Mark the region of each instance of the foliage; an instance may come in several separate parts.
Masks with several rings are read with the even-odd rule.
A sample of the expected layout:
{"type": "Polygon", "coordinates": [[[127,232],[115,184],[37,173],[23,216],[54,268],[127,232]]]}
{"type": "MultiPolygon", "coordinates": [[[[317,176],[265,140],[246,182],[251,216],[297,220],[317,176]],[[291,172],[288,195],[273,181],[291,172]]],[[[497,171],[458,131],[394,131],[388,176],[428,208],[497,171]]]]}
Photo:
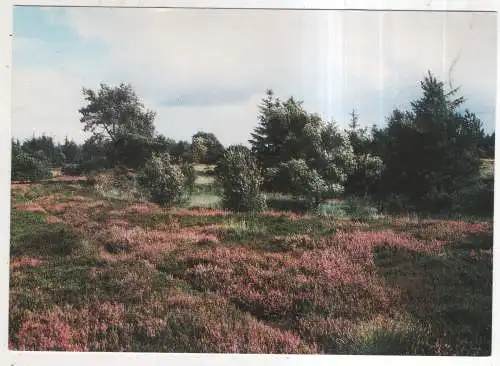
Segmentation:
{"type": "Polygon", "coordinates": [[[479,143],[479,149],[480,149],[479,153],[482,158],[494,158],[495,154],[495,132],[491,133],[493,134],[483,134],[479,143]]]}
{"type": "Polygon", "coordinates": [[[252,133],[251,146],[261,166],[267,170],[265,184],[266,189],[303,196],[308,195],[314,196],[313,202],[317,203],[334,188],[333,192],[340,191],[355,163],[352,146],[347,135],[341,132],[334,123],[324,123],[318,115],[308,113],[303,107],[301,101],[297,101],[292,97],[283,102],[269,90],[260,107],[259,124],[252,133]],[[289,169],[303,171],[302,178],[295,181],[293,189],[285,183],[276,185],[277,180],[273,178],[280,170],[282,174],[289,169]],[[309,194],[305,194],[308,189],[315,189],[309,194]],[[301,189],[297,184],[306,184],[301,189]],[[294,160],[288,168],[286,164],[294,160]]]}
{"type": "Polygon", "coordinates": [[[366,197],[370,194],[376,193],[384,168],[384,164],[381,158],[371,152],[371,147],[372,139],[368,132],[367,128],[360,128],[359,117],[354,110],[351,114],[351,119],[347,133],[350,142],[353,148],[354,158],[354,166],[347,178],[345,185],[346,193],[358,195],[366,197]]]}
{"type": "Polygon", "coordinates": [[[139,136],[148,140],[153,140],[155,131],[153,123],[155,117],[155,113],[151,111],[145,110],[143,105],[130,85],[121,84],[117,87],[111,87],[105,84],[101,84],[99,89],[95,91],[91,89],[83,88],[83,92],[87,105],[78,110],[82,116],[80,120],[84,127],[84,132],[91,132],[93,140],[100,142],[106,141],[111,142],[112,148],[108,157],[114,166],[119,163],[131,162],[129,160],[133,154],[129,149],[123,162],[123,150],[121,155],[118,148],[131,145],[124,143],[131,140],[137,144],[137,139],[139,136]]]}
{"type": "Polygon", "coordinates": [[[33,136],[33,137],[23,142],[22,149],[28,153],[29,155],[36,156],[44,160],[47,160],[50,165],[55,166],[60,166],[64,160],[65,156],[60,146],[56,146],[53,140],[53,138],[45,135],[38,137],[33,136]]]}
{"type": "Polygon", "coordinates": [[[336,184],[328,184],[315,169],[309,168],[304,160],[299,160],[293,159],[285,163],[281,163],[275,168],[268,169],[272,186],[278,191],[287,192],[293,195],[297,198],[303,198],[311,207],[315,207],[326,199],[331,198],[339,194],[343,191],[343,186],[336,184]]]}
{"type": "Polygon", "coordinates": [[[163,155],[153,154],[153,156],[147,161],[138,178],[138,182],[150,199],[151,201],[163,206],[171,206],[180,203],[182,200],[185,187],[185,178],[180,167],[172,164],[168,155],[163,155]]]}
{"type": "Polygon", "coordinates": [[[382,158],[386,167],[383,175],[380,194],[385,197],[391,194],[405,195],[417,209],[427,211],[448,211],[452,204],[452,195],[467,185],[470,180],[478,176],[480,163],[478,153],[478,144],[481,134],[481,122],[476,115],[467,110],[463,114],[458,111],[464,101],[464,97],[456,97],[458,90],[445,91],[444,85],[430,73],[421,83],[423,94],[421,98],[411,103],[411,110],[404,112],[395,110],[389,119],[387,128],[374,130],[375,150],[382,158]]]}
{"type": "Polygon", "coordinates": [[[260,170],[255,159],[248,148],[240,145],[231,146],[226,150],[216,166],[216,173],[218,181],[222,188],[223,204],[224,208],[239,212],[251,212],[264,210],[265,206],[265,200],[261,193],[262,179],[260,170]]]}
{"type": "Polygon", "coordinates": [[[84,173],[84,165],[80,164],[64,164],[61,168],[61,172],[63,175],[76,176],[80,175],[84,173]]]}
{"type": "Polygon", "coordinates": [[[318,127],[322,124],[320,117],[314,114],[310,114],[302,108],[302,101],[297,101],[292,97],[283,102],[275,96],[272,90],[267,90],[265,98],[260,106],[259,124],[251,135],[252,139],[250,141],[252,149],[261,165],[264,169],[274,167],[281,162],[285,162],[291,159],[305,159],[309,150],[310,146],[305,138],[304,130],[310,130],[307,136],[315,138],[318,127]]]}
{"type": "Polygon", "coordinates": [[[11,179],[17,181],[36,181],[51,178],[52,176],[51,168],[48,159],[43,156],[37,156],[26,151],[14,143],[12,144],[11,167],[11,179]]]}
{"type": "Polygon", "coordinates": [[[189,191],[191,193],[193,192],[195,185],[195,184],[197,177],[197,173],[195,168],[194,165],[187,162],[183,162],[181,165],[181,169],[182,173],[185,178],[185,186],[189,191]]]}
{"type": "Polygon", "coordinates": [[[215,164],[224,152],[224,147],[213,133],[198,132],[192,136],[192,142],[191,147],[194,161],[203,164],[215,164]]]}
{"type": "Polygon", "coordinates": [[[81,146],[76,143],[72,140],[70,140],[66,137],[63,144],[60,147],[62,153],[64,157],[64,162],[67,164],[74,164],[81,163],[81,146]]]}
{"type": "Polygon", "coordinates": [[[143,166],[146,161],[150,158],[155,150],[154,141],[149,137],[141,136],[143,135],[129,133],[118,138],[115,145],[119,163],[120,164],[132,169],[138,169],[143,166]]]}

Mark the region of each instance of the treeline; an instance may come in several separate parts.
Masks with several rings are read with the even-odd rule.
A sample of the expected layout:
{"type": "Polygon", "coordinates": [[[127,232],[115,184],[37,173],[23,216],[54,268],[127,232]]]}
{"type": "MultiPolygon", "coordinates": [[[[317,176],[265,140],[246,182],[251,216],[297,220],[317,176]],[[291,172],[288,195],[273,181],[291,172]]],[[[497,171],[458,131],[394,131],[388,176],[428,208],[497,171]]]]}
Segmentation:
{"type": "MultiPolygon", "coordinates": [[[[291,195],[313,209],[329,199],[345,196],[357,196],[377,203],[385,211],[454,212],[487,215],[493,214],[493,178],[480,175],[481,158],[494,158],[494,134],[486,134],[479,118],[471,111],[462,109],[465,99],[458,95],[458,89],[448,90],[430,72],[421,83],[422,96],[411,103],[408,110],[394,110],[383,127],[362,128],[357,113],[353,111],[348,128],[342,130],[336,123],[323,121],[318,115],[305,110],[302,102],[292,98],[281,100],[269,90],[261,103],[258,124],[249,138],[250,148],[240,145],[224,147],[214,134],[203,132],[196,133],[190,141],[175,141],[157,133],[154,126],[155,113],[144,108],[130,85],[123,84],[114,88],[102,84],[98,90],[82,89],[87,105],[80,109],[83,130],[92,134],[82,146],[66,139],[63,144],[55,144],[51,138],[44,136],[21,142],[13,141],[12,179],[30,179],[29,172],[43,171],[47,167],[61,167],[65,174],[76,174],[119,167],[139,171],[139,184],[149,189],[150,195],[165,205],[177,202],[188,180],[192,186],[193,163],[216,164],[215,172],[225,208],[237,211],[259,211],[267,206],[262,192],[276,192],[291,195]]],[[[44,174],[35,173],[31,179],[37,179],[44,174]]]]}
{"type": "Polygon", "coordinates": [[[61,168],[62,174],[73,175],[78,175],[95,171],[104,171],[119,166],[129,169],[140,169],[153,154],[168,154],[174,163],[190,162],[204,164],[215,164],[224,151],[224,147],[213,134],[200,131],[193,136],[191,142],[181,140],[177,141],[159,134],[151,139],[147,139],[142,136],[125,136],[114,142],[107,140],[98,140],[91,138],[80,144],[66,137],[64,143],[56,143],[52,137],[43,135],[39,137],[34,136],[22,142],[17,139],[12,139],[12,180],[27,180],[48,178],[51,174],[51,169],[61,168]],[[21,156],[32,160],[32,164],[23,169],[19,162],[21,156]],[[39,165],[45,174],[34,176],[33,165],[39,165]]]}

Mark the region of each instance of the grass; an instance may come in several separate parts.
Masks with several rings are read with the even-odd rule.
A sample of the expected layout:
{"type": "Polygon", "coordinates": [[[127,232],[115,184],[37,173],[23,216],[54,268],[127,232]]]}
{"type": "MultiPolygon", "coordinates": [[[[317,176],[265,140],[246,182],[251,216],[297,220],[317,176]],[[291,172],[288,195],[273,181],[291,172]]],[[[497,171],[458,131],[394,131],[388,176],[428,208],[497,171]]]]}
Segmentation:
{"type": "Polygon", "coordinates": [[[492,274],[492,220],[378,216],[356,201],[349,207],[344,203],[331,203],[322,214],[293,213],[277,201],[291,201],[288,197],[272,196],[278,206],[263,214],[233,214],[220,210],[211,186],[199,183],[188,207],[167,210],[145,203],[107,198],[83,184],[61,183],[56,186],[39,184],[13,186],[12,195],[9,325],[9,348],[19,350],[178,352],[383,354],[442,355],[489,355],[491,350],[492,274]]]}

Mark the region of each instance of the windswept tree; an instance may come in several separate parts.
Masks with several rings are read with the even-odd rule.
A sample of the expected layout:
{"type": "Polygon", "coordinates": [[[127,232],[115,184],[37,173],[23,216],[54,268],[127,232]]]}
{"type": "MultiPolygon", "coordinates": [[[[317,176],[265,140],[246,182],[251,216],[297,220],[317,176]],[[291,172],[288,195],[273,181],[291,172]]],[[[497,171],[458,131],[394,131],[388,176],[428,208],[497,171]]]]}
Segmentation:
{"type": "Polygon", "coordinates": [[[99,89],[95,91],[91,89],[83,88],[83,92],[87,105],[80,109],[81,117],[81,122],[84,126],[84,131],[92,133],[92,139],[99,142],[110,142],[113,148],[111,158],[113,165],[121,163],[120,159],[127,159],[126,154],[134,155],[137,144],[149,143],[153,140],[155,132],[154,124],[155,112],[146,110],[131,86],[126,84],[121,84],[117,87],[111,87],[105,84],[101,84],[99,89]]]}

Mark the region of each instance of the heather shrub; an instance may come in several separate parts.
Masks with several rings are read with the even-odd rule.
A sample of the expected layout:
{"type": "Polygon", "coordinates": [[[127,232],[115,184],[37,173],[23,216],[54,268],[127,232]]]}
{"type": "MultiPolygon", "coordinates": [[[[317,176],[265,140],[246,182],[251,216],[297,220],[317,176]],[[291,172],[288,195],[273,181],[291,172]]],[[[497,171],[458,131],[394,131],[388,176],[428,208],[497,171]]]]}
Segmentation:
{"type": "Polygon", "coordinates": [[[147,162],[138,177],[138,182],[140,186],[151,201],[162,206],[170,206],[182,202],[183,195],[185,187],[185,177],[180,167],[172,164],[168,155],[155,154],[147,162]]]}
{"type": "Polygon", "coordinates": [[[265,201],[264,197],[261,193],[262,179],[261,174],[256,161],[248,148],[241,146],[232,146],[227,149],[218,163],[216,169],[217,180],[222,188],[223,200],[222,198],[223,208],[239,212],[257,212],[265,210],[265,201]]]}
{"type": "Polygon", "coordinates": [[[13,148],[12,152],[11,179],[17,181],[34,181],[51,178],[52,174],[49,162],[46,158],[33,155],[18,148],[13,148]]]}

